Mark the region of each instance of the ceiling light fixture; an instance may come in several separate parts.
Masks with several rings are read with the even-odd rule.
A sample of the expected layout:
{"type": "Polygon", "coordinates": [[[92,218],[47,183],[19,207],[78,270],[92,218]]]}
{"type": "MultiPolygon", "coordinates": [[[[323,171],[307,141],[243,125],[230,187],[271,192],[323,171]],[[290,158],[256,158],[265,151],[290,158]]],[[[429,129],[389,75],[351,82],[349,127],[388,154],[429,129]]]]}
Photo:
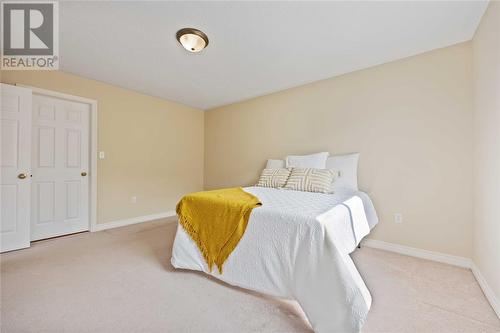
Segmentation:
{"type": "Polygon", "coordinates": [[[201,51],[208,45],[209,41],[207,35],[201,31],[197,29],[191,28],[184,28],[176,32],[176,37],[180,44],[189,52],[196,53],[201,51]]]}

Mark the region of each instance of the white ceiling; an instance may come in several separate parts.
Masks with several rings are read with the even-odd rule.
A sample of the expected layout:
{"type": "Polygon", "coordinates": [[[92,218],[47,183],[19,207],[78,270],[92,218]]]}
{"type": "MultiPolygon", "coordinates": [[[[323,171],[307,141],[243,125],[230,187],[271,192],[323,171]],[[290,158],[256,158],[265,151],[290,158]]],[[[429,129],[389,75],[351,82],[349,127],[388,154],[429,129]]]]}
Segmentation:
{"type": "Polygon", "coordinates": [[[199,108],[206,109],[243,100],[402,58],[471,39],[487,5],[485,1],[429,2],[254,2],[62,2],[60,10],[60,49],[62,70],[199,108]],[[175,31],[185,27],[193,27],[204,31],[211,40],[208,48],[197,54],[188,53],[176,42],[175,31]]]}

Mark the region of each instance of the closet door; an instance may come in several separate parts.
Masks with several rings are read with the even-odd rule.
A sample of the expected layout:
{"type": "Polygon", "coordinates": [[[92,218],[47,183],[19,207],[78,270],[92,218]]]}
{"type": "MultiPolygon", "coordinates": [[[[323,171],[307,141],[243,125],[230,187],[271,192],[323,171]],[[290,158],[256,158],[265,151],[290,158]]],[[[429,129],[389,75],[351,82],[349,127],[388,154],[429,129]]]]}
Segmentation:
{"type": "Polygon", "coordinates": [[[31,90],[1,83],[1,118],[0,122],[1,140],[1,158],[0,163],[1,167],[0,182],[0,207],[1,211],[0,224],[0,252],[30,247],[30,208],[31,186],[31,118],[32,96],[31,90]]]}
{"type": "Polygon", "coordinates": [[[89,230],[89,128],[90,106],[87,104],[34,93],[33,98],[33,123],[32,156],[33,176],[32,195],[31,240],[36,240],[89,230]]]}

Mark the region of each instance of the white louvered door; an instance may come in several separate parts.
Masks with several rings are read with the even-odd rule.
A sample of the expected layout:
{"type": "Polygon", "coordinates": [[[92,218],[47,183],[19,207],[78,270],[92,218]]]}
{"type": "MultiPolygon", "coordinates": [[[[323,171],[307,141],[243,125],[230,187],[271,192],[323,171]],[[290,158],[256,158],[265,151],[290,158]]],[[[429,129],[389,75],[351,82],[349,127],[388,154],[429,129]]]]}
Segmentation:
{"type": "Polygon", "coordinates": [[[31,205],[31,240],[35,240],[89,230],[89,126],[90,106],[86,104],[52,97],[33,94],[32,161],[33,171],[31,205]]]}
{"type": "Polygon", "coordinates": [[[30,223],[31,171],[31,117],[32,95],[31,90],[4,84],[0,84],[1,108],[0,134],[1,146],[0,163],[1,167],[0,182],[0,252],[10,251],[30,246],[30,223]]]}

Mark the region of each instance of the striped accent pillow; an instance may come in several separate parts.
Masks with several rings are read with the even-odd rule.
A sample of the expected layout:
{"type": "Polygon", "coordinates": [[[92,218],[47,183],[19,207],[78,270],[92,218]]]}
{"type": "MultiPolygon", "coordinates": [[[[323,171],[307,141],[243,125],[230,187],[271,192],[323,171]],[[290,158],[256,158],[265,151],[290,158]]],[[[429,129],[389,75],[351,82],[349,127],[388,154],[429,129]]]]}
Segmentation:
{"type": "Polygon", "coordinates": [[[273,169],[269,169],[265,168],[262,172],[259,180],[256,186],[263,187],[269,187],[276,188],[283,187],[286,183],[292,169],[283,168],[273,169]]]}
{"type": "Polygon", "coordinates": [[[337,172],[327,169],[303,168],[293,168],[284,188],[290,190],[303,191],[325,193],[331,193],[331,183],[335,180],[337,172]]]}

